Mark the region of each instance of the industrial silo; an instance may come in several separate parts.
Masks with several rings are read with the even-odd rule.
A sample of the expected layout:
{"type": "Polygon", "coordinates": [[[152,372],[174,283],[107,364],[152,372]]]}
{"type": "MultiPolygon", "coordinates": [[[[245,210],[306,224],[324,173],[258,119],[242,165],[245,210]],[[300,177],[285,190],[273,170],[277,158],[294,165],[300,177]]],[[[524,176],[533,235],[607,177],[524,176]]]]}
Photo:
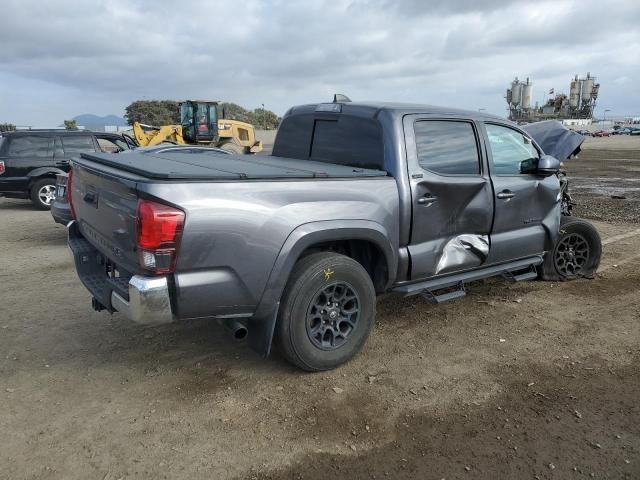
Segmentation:
{"type": "Polygon", "coordinates": [[[581,81],[582,85],[581,86],[581,98],[584,103],[589,103],[591,99],[591,96],[594,85],[594,78],[590,77],[590,74],[588,73],[586,78],[581,81]]]}
{"type": "Polygon", "coordinates": [[[533,95],[532,88],[532,82],[531,84],[528,77],[525,83],[521,83],[522,87],[522,98],[521,103],[522,109],[527,110],[531,108],[533,95]]]}
{"type": "Polygon", "coordinates": [[[580,93],[581,81],[578,80],[577,74],[570,84],[569,103],[570,108],[577,108],[579,104],[580,97],[580,93]]]}
{"type": "Polygon", "coordinates": [[[519,81],[517,77],[512,83],[511,94],[511,103],[513,106],[517,106],[521,103],[522,91],[522,86],[523,84],[519,81]]]}

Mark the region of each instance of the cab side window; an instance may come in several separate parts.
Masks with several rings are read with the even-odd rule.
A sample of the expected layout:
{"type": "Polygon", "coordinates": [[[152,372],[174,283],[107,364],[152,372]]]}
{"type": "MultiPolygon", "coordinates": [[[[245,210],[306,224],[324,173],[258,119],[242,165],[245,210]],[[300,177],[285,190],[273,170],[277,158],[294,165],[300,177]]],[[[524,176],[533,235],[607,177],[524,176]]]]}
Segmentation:
{"type": "Polygon", "coordinates": [[[91,152],[95,152],[95,149],[92,137],[84,135],[69,135],[67,136],[62,136],[61,138],[65,156],[70,157],[82,153],[91,152]]]}
{"type": "Polygon", "coordinates": [[[424,169],[442,175],[468,175],[476,176],[480,174],[480,160],[474,128],[470,122],[461,121],[437,120],[426,120],[416,122],[414,128],[419,165],[424,169]]]}
{"type": "Polygon", "coordinates": [[[492,124],[486,124],[486,128],[488,137],[492,160],[492,173],[499,175],[517,175],[529,173],[535,170],[537,166],[539,158],[539,153],[532,143],[530,139],[521,133],[508,127],[492,124]]]}
{"type": "Polygon", "coordinates": [[[122,140],[114,139],[110,139],[97,137],[96,139],[100,148],[101,152],[113,153],[117,153],[129,149],[128,145],[122,140]]]}
{"type": "Polygon", "coordinates": [[[7,155],[13,157],[21,158],[22,157],[26,158],[27,157],[47,158],[51,156],[50,147],[50,138],[42,136],[20,135],[10,139],[7,155]]]}

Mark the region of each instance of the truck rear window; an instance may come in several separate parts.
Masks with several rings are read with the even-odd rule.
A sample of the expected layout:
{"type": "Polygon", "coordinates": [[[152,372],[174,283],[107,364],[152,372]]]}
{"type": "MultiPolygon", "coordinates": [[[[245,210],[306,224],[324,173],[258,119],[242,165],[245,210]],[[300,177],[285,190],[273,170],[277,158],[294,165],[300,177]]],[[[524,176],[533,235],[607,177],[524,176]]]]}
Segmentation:
{"type": "Polygon", "coordinates": [[[384,153],[381,127],[377,120],[346,115],[336,115],[335,119],[331,118],[315,118],[313,114],[301,114],[285,118],[279,129],[273,151],[273,156],[302,159],[308,159],[321,162],[338,164],[361,168],[384,170],[384,153]]]}

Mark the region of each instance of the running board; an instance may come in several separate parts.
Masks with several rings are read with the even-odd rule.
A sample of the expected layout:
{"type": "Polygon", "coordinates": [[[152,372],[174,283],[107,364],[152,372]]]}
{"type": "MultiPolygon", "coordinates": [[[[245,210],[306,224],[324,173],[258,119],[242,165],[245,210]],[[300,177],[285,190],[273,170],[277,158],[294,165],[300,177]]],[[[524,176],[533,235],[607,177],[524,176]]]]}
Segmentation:
{"type": "Polygon", "coordinates": [[[537,270],[533,264],[528,270],[519,272],[517,274],[512,271],[503,272],[502,276],[508,281],[512,283],[523,281],[536,279],[538,276],[537,270]]]}
{"type": "Polygon", "coordinates": [[[496,276],[503,276],[514,282],[533,279],[537,277],[537,272],[535,267],[543,262],[542,256],[534,256],[512,262],[488,267],[472,271],[440,277],[416,283],[402,285],[394,288],[393,292],[400,293],[406,296],[416,295],[420,294],[432,302],[437,303],[462,297],[466,294],[464,284],[466,283],[496,276]],[[452,288],[456,289],[437,295],[438,290],[452,288]]]}

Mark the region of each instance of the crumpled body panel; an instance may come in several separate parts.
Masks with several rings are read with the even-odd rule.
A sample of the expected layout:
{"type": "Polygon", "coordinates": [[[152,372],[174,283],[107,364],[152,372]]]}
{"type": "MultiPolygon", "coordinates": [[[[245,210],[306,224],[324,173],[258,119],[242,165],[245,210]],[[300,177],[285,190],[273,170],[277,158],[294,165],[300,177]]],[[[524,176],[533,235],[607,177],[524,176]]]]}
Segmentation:
{"type": "Polygon", "coordinates": [[[584,141],[585,137],[564,126],[561,122],[554,120],[547,120],[523,126],[522,128],[534,139],[547,155],[553,156],[561,161],[566,160],[580,151],[580,146],[584,141]]]}
{"type": "Polygon", "coordinates": [[[480,265],[487,259],[489,252],[489,238],[487,235],[463,234],[458,236],[454,237],[445,244],[442,254],[438,262],[435,273],[438,274],[459,270],[462,268],[469,268],[480,265]]]}

